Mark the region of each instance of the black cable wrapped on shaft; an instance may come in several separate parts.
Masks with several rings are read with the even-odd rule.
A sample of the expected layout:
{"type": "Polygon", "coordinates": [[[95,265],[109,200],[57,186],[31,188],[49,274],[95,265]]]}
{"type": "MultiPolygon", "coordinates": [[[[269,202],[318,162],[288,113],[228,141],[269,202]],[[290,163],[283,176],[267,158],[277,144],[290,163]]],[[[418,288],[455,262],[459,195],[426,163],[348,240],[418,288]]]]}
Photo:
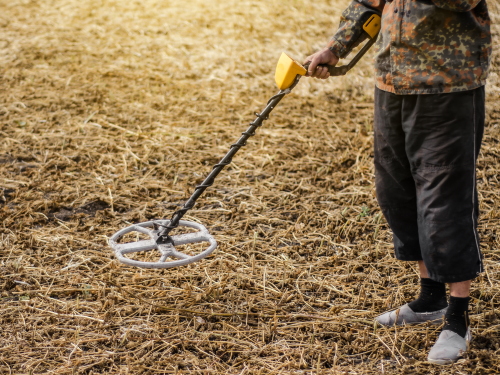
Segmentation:
{"type": "Polygon", "coordinates": [[[299,76],[291,87],[285,90],[281,90],[268,101],[267,105],[261,113],[256,113],[256,119],[251,123],[249,128],[243,133],[236,143],[232,144],[230,149],[226,155],[214,166],[211,172],[200,185],[196,187],[194,192],[181,209],[177,210],[172,216],[168,225],[160,225],[164,228],[158,233],[157,243],[166,243],[171,242],[169,233],[178,226],[179,222],[186,212],[192,208],[197,200],[207,188],[213,185],[215,179],[225,166],[231,163],[233,157],[241,147],[245,146],[248,139],[255,134],[256,129],[262,125],[264,120],[268,119],[270,113],[287,93],[297,84],[299,76]]]}

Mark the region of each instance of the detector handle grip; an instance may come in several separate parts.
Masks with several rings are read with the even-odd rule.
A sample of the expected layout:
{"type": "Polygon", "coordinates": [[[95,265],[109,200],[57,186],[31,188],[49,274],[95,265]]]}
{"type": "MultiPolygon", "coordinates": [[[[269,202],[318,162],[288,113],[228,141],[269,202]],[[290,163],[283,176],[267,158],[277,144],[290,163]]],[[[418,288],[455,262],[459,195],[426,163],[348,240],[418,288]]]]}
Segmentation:
{"type": "Polygon", "coordinates": [[[340,76],[344,75],[356,65],[357,63],[365,54],[375,42],[375,39],[370,39],[363,47],[347,65],[339,66],[340,67],[328,65],[323,64],[319,66],[324,66],[328,68],[328,73],[329,71],[330,76],[340,76]]]}

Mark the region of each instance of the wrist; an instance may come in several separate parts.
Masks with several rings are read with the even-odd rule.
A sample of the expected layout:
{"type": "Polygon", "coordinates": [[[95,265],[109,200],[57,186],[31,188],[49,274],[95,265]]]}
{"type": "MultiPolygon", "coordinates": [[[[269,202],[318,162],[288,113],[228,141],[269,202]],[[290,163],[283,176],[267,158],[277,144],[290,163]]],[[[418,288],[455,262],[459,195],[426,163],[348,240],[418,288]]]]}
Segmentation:
{"type": "Polygon", "coordinates": [[[346,48],[338,41],[334,38],[332,38],[328,44],[327,47],[329,51],[333,53],[338,60],[346,51],[346,48]]]}

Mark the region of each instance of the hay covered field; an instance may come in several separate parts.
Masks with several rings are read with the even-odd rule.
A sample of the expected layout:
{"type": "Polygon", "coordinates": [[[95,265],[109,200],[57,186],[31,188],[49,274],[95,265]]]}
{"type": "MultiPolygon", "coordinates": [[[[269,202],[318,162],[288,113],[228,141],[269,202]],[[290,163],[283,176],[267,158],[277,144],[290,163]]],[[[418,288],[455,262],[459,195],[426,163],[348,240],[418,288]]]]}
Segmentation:
{"type": "Polygon", "coordinates": [[[335,29],[346,0],[229,1],[175,0],[13,0],[0,2],[0,374],[500,374],[500,254],[497,234],[500,217],[499,174],[500,136],[500,4],[490,0],[496,47],[488,91],[487,127],[478,167],[481,214],[480,227],[486,270],[473,285],[472,318],[474,340],[467,355],[454,366],[436,367],[425,363],[427,353],[440,329],[429,325],[388,329],[373,325],[373,316],[413,299],[418,291],[416,267],[394,260],[390,233],[374,198],[372,159],[372,66],[368,55],[349,76],[322,82],[303,79],[233,160],[185,218],[206,225],[220,244],[212,256],[188,266],[167,270],[148,270],[124,266],[116,260],[106,241],[114,232],[133,223],[170,217],[238,138],[276,90],[273,71],[282,50],[300,60],[324,45],[335,29]]]}

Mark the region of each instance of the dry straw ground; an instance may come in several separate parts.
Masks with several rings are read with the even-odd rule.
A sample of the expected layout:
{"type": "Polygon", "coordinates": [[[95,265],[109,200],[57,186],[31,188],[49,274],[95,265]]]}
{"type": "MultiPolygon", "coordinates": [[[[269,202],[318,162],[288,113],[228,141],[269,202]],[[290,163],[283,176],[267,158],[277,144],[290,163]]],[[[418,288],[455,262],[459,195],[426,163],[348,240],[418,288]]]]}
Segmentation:
{"type": "MultiPolygon", "coordinates": [[[[275,91],[272,73],[282,50],[300,59],[323,45],[335,28],[346,1],[186,0],[12,0],[0,2],[0,192],[1,242],[0,265],[0,374],[162,374],[174,373],[283,374],[487,374],[500,373],[499,218],[500,57],[497,48],[488,91],[488,123],[478,170],[482,214],[480,228],[487,271],[473,284],[472,321],[475,339],[468,354],[457,364],[443,369],[423,362],[439,328],[424,325],[412,328],[386,329],[374,326],[373,316],[416,296],[418,277],[414,267],[394,260],[389,232],[374,199],[372,157],[372,69],[368,57],[348,77],[322,82],[304,80],[283,102],[187,216],[208,226],[220,244],[213,256],[187,267],[163,271],[145,270],[119,265],[107,245],[107,237],[130,223],[169,217],[235,140],[275,91]]],[[[497,46],[499,38],[500,6],[491,0],[497,46]]]]}

